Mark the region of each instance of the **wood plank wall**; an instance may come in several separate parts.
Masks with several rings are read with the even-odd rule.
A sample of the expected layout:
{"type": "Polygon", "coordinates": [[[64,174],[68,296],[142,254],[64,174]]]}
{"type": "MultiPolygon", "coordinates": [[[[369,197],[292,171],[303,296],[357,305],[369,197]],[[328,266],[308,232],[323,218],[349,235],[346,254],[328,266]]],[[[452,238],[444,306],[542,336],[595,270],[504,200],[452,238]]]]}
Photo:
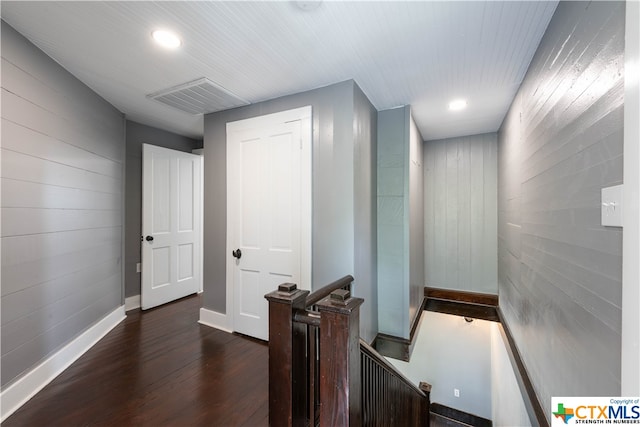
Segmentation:
{"type": "Polygon", "coordinates": [[[409,139],[406,128],[408,107],[403,107],[378,112],[377,190],[378,288],[378,332],[401,338],[409,338],[410,331],[408,279],[409,271],[408,245],[409,185],[408,179],[409,139]]]}
{"type": "Polygon", "coordinates": [[[378,112],[377,196],[378,270],[378,306],[379,332],[399,338],[409,339],[413,322],[417,321],[424,294],[424,257],[422,157],[423,143],[422,137],[411,115],[410,106],[406,106],[378,112]]]}
{"type": "Polygon", "coordinates": [[[2,22],[2,151],[1,190],[2,222],[1,367],[3,388],[119,306],[122,299],[122,204],[124,137],[124,120],[121,113],[93,92],[5,23],[2,22]]]}
{"type": "Polygon", "coordinates": [[[378,330],[377,271],[377,161],[377,111],[355,81],[353,85],[354,97],[353,118],[354,165],[354,274],[357,279],[354,284],[354,295],[364,299],[365,303],[360,309],[360,335],[366,342],[371,343],[374,339],[378,330]]]}
{"type": "Polygon", "coordinates": [[[423,161],[424,141],[409,108],[408,131],[409,138],[408,157],[408,194],[409,198],[408,203],[409,207],[408,220],[408,245],[409,269],[408,273],[409,287],[409,310],[410,328],[414,327],[419,318],[424,299],[425,273],[424,261],[425,257],[424,222],[424,184],[423,161]]]}
{"type": "Polygon", "coordinates": [[[540,400],[550,415],[551,396],[605,396],[620,394],[622,229],[600,226],[600,189],[622,182],[624,41],[625,2],[560,2],[515,100],[499,133],[499,288],[500,304],[540,400]]]}
{"type": "Polygon", "coordinates": [[[426,285],[431,287],[493,294],[497,292],[497,133],[489,133],[455,138],[427,141],[424,148],[425,222],[425,261],[426,285]]]}

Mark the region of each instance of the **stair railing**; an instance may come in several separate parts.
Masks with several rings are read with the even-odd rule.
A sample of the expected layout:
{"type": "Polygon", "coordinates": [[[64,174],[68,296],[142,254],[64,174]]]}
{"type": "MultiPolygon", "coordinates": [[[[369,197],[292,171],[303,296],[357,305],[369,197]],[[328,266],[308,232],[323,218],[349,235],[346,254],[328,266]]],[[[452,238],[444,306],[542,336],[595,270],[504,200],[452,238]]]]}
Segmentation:
{"type": "Polygon", "coordinates": [[[308,290],[299,290],[295,284],[286,283],[265,296],[269,303],[269,421],[272,426],[366,426],[401,425],[424,426],[429,424],[429,385],[416,387],[379,354],[359,338],[359,308],[365,300],[351,296],[350,287],[354,279],[350,276],[346,276],[310,294],[308,290]]]}
{"type": "Polygon", "coordinates": [[[425,382],[420,382],[418,388],[372,347],[360,339],[362,379],[363,425],[368,426],[412,426],[416,427],[429,426],[430,398],[431,385],[425,382]]]}

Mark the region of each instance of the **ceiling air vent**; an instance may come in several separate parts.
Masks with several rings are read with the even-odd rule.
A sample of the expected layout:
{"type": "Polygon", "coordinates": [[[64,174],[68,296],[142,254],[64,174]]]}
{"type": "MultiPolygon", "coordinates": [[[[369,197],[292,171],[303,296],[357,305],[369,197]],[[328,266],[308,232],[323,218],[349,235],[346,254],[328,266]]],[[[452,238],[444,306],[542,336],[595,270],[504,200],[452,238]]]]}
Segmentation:
{"type": "Polygon", "coordinates": [[[205,114],[241,106],[248,105],[249,102],[238,97],[229,91],[205,78],[200,79],[173,87],[148,95],[147,98],[153,99],[180,110],[192,114],[205,114]]]}

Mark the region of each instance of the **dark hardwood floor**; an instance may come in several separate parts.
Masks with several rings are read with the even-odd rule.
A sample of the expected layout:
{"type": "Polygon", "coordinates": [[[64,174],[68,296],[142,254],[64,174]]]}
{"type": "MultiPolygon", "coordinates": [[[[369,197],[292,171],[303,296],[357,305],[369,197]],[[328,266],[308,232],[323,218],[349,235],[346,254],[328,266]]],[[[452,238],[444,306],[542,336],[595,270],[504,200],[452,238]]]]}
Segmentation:
{"type": "Polygon", "coordinates": [[[200,297],[192,296],[146,312],[137,311],[129,312],[127,318],[69,368],[4,422],[3,426],[172,426],[268,426],[268,347],[265,343],[238,335],[226,333],[197,323],[201,304],[200,297]]]}

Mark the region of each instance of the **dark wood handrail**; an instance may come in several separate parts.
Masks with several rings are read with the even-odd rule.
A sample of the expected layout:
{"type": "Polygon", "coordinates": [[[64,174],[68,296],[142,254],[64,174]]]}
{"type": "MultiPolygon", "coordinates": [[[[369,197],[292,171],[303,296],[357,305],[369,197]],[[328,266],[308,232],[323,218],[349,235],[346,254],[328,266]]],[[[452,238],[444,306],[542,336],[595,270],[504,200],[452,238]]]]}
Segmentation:
{"type": "Polygon", "coordinates": [[[410,381],[403,375],[389,362],[376,351],[360,339],[362,411],[362,424],[366,426],[374,426],[400,425],[410,427],[428,427],[430,423],[430,397],[431,387],[428,383],[422,382],[417,386],[410,381]]]}
{"type": "Polygon", "coordinates": [[[298,290],[295,284],[284,284],[265,296],[269,303],[269,417],[270,425],[286,426],[347,425],[401,425],[409,427],[424,427],[429,425],[430,385],[424,382],[417,387],[375,350],[359,338],[359,312],[364,300],[350,295],[350,288],[354,278],[348,274],[311,294],[306,290],[298,290]]]}
{"type": "Polygon", "coordinates": [[[318,302],[324,298],[328,296],[335,290],[341,289],[348,285],[354,281],[354,279],[351,275],[347,275],[315,291],[307,296],[306,301],[306,306],[307,308],[314,305],[318,302]]]}
{"type": "Polygon", "coordinates": [[[317,313],[311,312],[304,310],[295,310],[293,320],[296,322],[303,323],[312,326],[316,327],[320,327],[320,317],[317,313]]]}
{"type": "Polygon", "coordinates": [[[366,354],[394,376],[396,377],[414,391],[418,395],[425,398],[427,397],[425,393],[417,386],[407,378],[394,366],[389,362],[372,347],[365,342],[364,340],[360,339],[360,346],[361,352],[366,354]]]}

